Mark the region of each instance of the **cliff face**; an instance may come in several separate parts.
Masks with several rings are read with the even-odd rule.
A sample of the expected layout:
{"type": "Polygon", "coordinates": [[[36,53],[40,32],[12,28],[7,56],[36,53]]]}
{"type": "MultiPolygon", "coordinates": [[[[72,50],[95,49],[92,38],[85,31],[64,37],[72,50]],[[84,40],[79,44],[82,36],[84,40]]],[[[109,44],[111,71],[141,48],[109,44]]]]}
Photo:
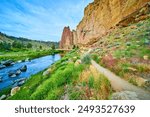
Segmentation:
{"type": "MultiPolygon", "coordinates": [[[[73,31],[73,36],[70,41],[74,43],[72,44],[76,44],[81,45],[89,43],[91,41],[95,40],[99,37],[106,34],[109,29],[114,27],[115,26],[127,17],[131,15],[133,13],[137,11],[141,8],[148,2],[150,1],[150,0],[94,0],[94,2],[89,4],[85,9],[84,14],[84,16],[82,20],[77,27],[76,31],[73,31]]],[[[65,38],[64,36],[63,40],[69,41],[67,37],[65,38]]]]}
{"type": "Polygon", "coordinates": [[[69,27],[65,27],[63,31],[60,43],[59,47],[61,48],[59,49],[65,49],[63,48],[67,49],[72,48],[73,42],[73,33],[70,29],[69,27]]]}

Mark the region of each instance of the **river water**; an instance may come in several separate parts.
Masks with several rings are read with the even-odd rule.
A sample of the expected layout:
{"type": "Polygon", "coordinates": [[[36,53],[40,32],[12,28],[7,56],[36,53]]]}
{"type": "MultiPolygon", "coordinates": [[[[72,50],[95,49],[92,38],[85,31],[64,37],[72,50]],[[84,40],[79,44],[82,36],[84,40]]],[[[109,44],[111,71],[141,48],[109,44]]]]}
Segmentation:
{"type": "Polygon", "coordinates": [[[1,79],[4,81],[0,82],[0,90],[1,90],[8,87],[13,87],[13,81],[21,78],[29,78],[30,76],[35,74],[41,71],[42,71],[50,66],[61,58],[59,54],[55,54],[57,55],[52,55],[46,56],[31,60],[32,61],[17,63],[12,66],[10,66],[0,70],[0,76],[4,77],[1,79]],[[25,65],[27,66],[27,70],[26,72],[22,72],[21,74],[14,78],[10,78],[8,75],[9,70],[10,71],[13,71],[18,69],[22,67],[23,66],[25,65]]]}

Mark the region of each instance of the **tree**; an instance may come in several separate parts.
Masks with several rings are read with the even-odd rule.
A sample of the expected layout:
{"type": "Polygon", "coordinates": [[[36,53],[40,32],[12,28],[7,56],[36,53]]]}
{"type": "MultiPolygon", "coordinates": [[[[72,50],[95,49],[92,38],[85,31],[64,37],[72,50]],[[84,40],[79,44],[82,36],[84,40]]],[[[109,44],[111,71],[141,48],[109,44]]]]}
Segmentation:
{"type": "Polygon", "coordinates": [[[40,44],[40,49],[42,49],[42,46],[40,44]]]}
{"type": "Polygon", "coordinates": [[[3,47],[3,43],[1,41],[0,46],[0,50],[1,50],[5,49],[3,47]]]}
{"type": "Polygon", "coordinates": [[[54,51],[55,47],[55,44],[53,43],[52,42],[51,47],[54,51]]]}
{"type": "Polygon", "coordinates": [[[0,45],[0,50],[11,50],[11,44],[6,42],[1,42],[0,45]]]}
{"type": "Polygon", "coordinates": [[[19,49],[23,47],[23,45],[19,42],[15,41],[12,43],[12,47],[15,48],[19,48],[19,49]]]}
{"type": "Polygon", "coordinates": [[[30,43],[28,43],[27,46],[27,48],[32,48],[32,44],[30,43]]]}

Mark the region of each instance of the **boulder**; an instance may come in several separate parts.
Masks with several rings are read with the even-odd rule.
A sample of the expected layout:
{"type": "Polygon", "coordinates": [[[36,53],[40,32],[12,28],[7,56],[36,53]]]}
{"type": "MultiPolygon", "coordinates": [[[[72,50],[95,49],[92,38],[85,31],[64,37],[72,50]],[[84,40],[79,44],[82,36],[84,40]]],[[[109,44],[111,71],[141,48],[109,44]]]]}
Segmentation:
{"type": "Polygon", "coordinates": [[[22,86],[24,83],[25,85],[25,83],[27,79],[25,78],[20,78],[22,79],[18,79],[13,81],[12,82],[13,87],[20,86],[22,86]]]}
{"type": "Polygon", "coordinates": [[[21,72],[26,72],[27,68],[27,66],[25,65],[20,68],[21,72]]]}
{"type": "Polygon", "coordinates": [[[21,61],[23,60],[20,60],[16,62],[20,63],[23,62],[21,61]]]}
{"type": "Polygon", "coordinates": [[[4,81],[2,80],[2,76],[0,76],[0,82],[4,81]]]}
{"type": "Polygon", "coordinates": [[[15,83],[23,81],[26,81],[26,78],[22,78],[18,79],[12,82],[15,83]]]}
{"type": "Polygon", "coordinates": [[[6,66],[1,64],[0,65],[0,69],[6,68],[6,66]]]}
{"type": "Polygon", "coordinates": [[[17,70],[16,71],[16,75],[20,75],[21,74],[21,70],[19,69],[17,70]]]}
{"type": "Polygon", "coordinates": [[[17,86],[23,86],[21,85],[25,84],[25,80],[23,80],[18,82],[17,81],[17,86]]]}
{"type": "Polygon", "coordinates": [[[9,77],[14,78],[18,76],[15,74],[13,74],[9,77]]]}
{"type": "Polygon", "coordinates": [[[20,87],[15,87],[11,89],[11,96],[15,95],[20,89],[20,87]]]}
{"type": "Polygon", "coordinates": [[[127,47],[128,46],[131,46],[133,44],[130,42],[126,42],[127,47]]]}
{"type": "Polygon", "coordinates": [[[8,76],[13,78],[17,76],[15,71],[10,71],[8,74],[8,76]]]}
{"type": "Polygon", "coordinates": [[[50,75],[51,71],[51,68],[43,72],[43,76],[45,76],[50,75]]]}
{"type": "Polygon", "coordinates": [[[0,100],[3,100],[7,98],[7,96],[6,95],[2,95],[0,98],[0,100]]]}
{"type": "Polygon", "coordinates": [[[25,72],[27,70],[27,66],[25,64],[24,66],[19,69],[18,69],[14,71],[10,71],[8,74],[9,77],[16,77],[16,76],[21,74],[21,72],[25,72]]]}
{"type": "Polygon", "coordinates": [[[13,60],[5,60],[7,61],[2,61],[1,64],[6,66],[10,66],[14,63],[13,60]]]}
{"type": "Polygon", "coordinates": [[[127,91],[123,91],[121,92],[117,92],[112,95],[112,100],[138,100],[138,97],[136,93],[135,92],[127,91]]]}
{"type": "Polygon", "coordinates": [[[15,65],[15,62],[12,62],[11,65],[15,65]]]}
{"type": "Polygon", "coordinates": [[[10,71],[8,74],[9,77],[14,78],[18,75],[22,74],[21,73],[21,70],[19,69],[15,71],[10,71]]]}
{"type": "Polygon", "coordinates": [[[143,57],[144,60],[148,60],[150,58],[146,55],[144,56],[143,57]]]}
{"type": "Polygon", "coordinates": [[[145,82],[145,86],[150,87],[150,80],[148,80],[145,82]]]}
{"type": "Polygon", "coordinates": [[[30,60],[31,59],[27,58],[26,57],[25,62],[29,62],[30,60]]]}

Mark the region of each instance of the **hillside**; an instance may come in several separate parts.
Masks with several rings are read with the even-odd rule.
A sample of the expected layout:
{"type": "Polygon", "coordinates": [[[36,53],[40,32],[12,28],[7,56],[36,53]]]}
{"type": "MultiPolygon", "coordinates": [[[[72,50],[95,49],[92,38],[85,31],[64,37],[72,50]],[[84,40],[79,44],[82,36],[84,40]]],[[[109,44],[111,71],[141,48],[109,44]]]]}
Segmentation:
{"type": "Polygon", "coordinates": [[[47,41],[48,42],[44,41],[40,41],[28,39],[20,37],[8,36],[10,35],[5,34],[0,32],[0,44],[2,42],[3,43],[4,42],[12,44],[15,40],[16,41],[22,43],[24,45],[28,45],[26,44],[31,43],[33,47],[33,49],[39,49],[40,47],[40,46],[44,49],[49,49],[53,43],[54,43],[56,48],[58,48],[58,44],[60,43],[57,42],[53,42],[47,41]]]}

